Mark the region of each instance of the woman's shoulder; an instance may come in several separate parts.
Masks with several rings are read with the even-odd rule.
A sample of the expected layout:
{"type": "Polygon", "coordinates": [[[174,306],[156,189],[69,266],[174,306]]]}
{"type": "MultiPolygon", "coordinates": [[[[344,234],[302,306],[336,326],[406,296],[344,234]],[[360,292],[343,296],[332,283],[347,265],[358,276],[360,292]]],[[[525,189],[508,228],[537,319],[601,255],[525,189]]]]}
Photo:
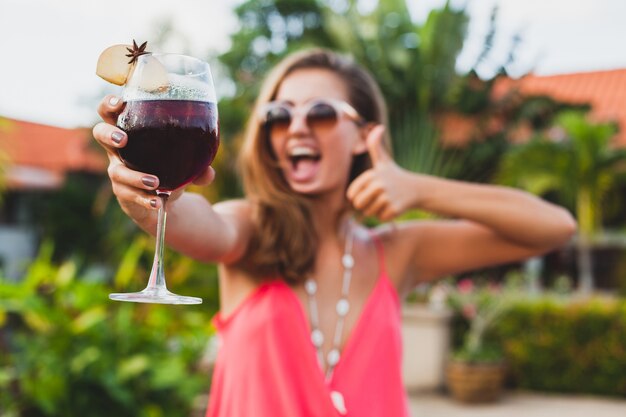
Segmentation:
{"type": "Polygon", "coordinates": [[[399,257],[405,257],[402,255],[408,248],[407,244],[409,241],[408,236],[417,232],[415,228],[419,228],[419,223],[411,221],[411,225],[406,222],[391,222],[378,225],[369,229],[369,233],[374,242],[383,250],[388,261],[392,261],[399,257]],[[411,229],[410,233],[407,229],[411,229]]]}
{"type": "Polygon", "coordinates": [[[451,227],[453,230],[460,221],[452,219],[411,219],[411,220],[392,222],[383,224],[372,228],[370,233],[379,241],[381,242],[385,250],[391,256],[398,256],[403,257],[412,255],[422,250],[438,240],[437,237],[450,233],[451,227]]]}
{"type": "Polygon", "coordinates": [[[419,249],[421,239],[420,236],[427,232],[429,221],[417,220],[411,220],[407,221],[397,221],[382,224],[374,227],[369,230],[371,236],[384,255],[384,261],[389,277],[394,284],[399,293],[403,293],[407,290],[406,285],[409,276],[415,273],[412,267],[415,254],[419,249]]]}
{"type": "Polygon", "coordinates": [[[370,228],[369,232],[372,238],[387,246],[402,245],[406,239],[420,232],[420,229],[423,229],[425,222],[418,220],[411,220],[407,221],[394,221],[380,224],[370,228]]]}
{"type": "Polygon", "coordinates": [[[382,242],[395,245],[404,244],[408,240],[418,240],[426,234],[432,233],[436,233],[438,229],[447,227],[454,222],[450,220],[428,219],[410,219],[412,220],[396,221],[381,224],[371,228],[370,233],[382,242]]]}
{"type": "Polygon", "coordinates": [[[213,204],[213,208],[218,212],[223,213],[235,213],[249,216],[252,212],[254,206],[251,201],[243,198],[235,199],[226,200],[213,204]]]}
{"type": "Polygon", "coordinates": [[[235,223],[239,226],[251,226],[254,221],[254,204],[249,200],[241,198],[239,199],[226,200],[213,204],[213,210],[225,219],[235,223]]]}

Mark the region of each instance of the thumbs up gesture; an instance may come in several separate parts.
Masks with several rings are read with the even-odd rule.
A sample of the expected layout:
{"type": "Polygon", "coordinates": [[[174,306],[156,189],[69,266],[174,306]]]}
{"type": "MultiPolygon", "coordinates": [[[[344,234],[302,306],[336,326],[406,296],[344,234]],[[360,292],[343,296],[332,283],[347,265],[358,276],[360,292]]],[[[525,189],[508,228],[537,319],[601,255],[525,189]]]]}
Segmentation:
{"type": "Polygon", "coordinates": [[[413,174],[403,169],[397,165],[385,147],[384,142],[384,126],[378,125],[370,131],[366,139],[368,151],[373,167],[360,175],[348,186],[347,197],[351,202],[354,208],[360,211],[367,216],[373,216],[382,221],[389,221],[411,208],[415,199],[411,192],[411,181],[413,174]]]}

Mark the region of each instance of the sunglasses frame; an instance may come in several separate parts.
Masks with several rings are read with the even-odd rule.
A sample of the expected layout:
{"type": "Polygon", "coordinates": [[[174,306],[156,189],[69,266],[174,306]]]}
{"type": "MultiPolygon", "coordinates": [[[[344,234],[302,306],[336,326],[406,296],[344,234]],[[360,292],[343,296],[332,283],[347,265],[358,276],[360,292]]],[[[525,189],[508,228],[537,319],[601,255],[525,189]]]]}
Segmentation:
{"type": "Polygon", "coordinates": [[[308,118],[308,114],[313,107],[319,104],[327,105],[333,108],[337,115],[336,122],[343,116],[346,117],[359,125],[363,125],[365,122],[354,107],[348,103],[342,100],[330,98],[320,98],[308,101],[301,105],[295,106],[285,101],[274,101],[268,102],[260,106],[258,111],[258,115],[261,124],[268,124],[268,115],[273,109],[282,108],[286,110],[290,115],[289,127],[296,116],[304,116],[307,126],[309,125],[308,118]]]}

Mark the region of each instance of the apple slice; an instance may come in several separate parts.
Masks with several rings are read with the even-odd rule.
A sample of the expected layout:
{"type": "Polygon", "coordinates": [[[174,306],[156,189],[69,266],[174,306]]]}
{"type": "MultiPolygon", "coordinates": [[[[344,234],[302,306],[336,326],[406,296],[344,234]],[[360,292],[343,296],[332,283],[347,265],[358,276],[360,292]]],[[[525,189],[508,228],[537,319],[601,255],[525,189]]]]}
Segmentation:
{"type": "Polygon", "coordinates": [[[129,48],[133,48],[133,45],[116,44],[107,48],[100,54],[97,64],[96,74],[100,77],[109,82],[116,85],[124,85],[126,82],[132,66],[127,56],[129,48]]]}
{"type": "Polygon", "coordinates": [[[166,69],[160,61],[151,55],[148,55],[143,58],[142,63],[134,68],[129,80],[128,87],[136,87],[147,92],[161,92],[167,90],[169,83],[169,77],[166,69]]]}

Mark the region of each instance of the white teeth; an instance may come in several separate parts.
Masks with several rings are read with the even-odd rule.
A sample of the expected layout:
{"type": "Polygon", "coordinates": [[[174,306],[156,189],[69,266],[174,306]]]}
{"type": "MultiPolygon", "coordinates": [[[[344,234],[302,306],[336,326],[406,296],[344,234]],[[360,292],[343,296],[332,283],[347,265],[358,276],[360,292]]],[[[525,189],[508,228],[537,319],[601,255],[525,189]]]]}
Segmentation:
{"type": "Polygon", "coordinates": [[[309,147],[301,146],[296,146],[292,148],[291,148],[289,152],[290,157],[300,157],[304,156],[315,157],[319,156],[319,153],[315,150],[309,147]]]}

